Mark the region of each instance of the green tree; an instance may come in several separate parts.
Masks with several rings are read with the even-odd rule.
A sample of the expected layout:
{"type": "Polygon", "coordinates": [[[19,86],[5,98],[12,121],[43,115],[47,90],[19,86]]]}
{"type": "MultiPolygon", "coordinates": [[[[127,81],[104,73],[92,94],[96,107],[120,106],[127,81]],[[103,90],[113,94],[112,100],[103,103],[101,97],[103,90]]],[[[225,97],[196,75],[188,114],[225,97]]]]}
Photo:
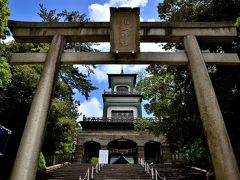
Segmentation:
{"type": "Polygon", "coordinates": [[[163,20],[166,21],[173,21],[171,22],[178,21],[200,21],[204,22],[211,21],[235,21],[239,15],[240,1],[232,0],[227,1],[223,0],[165,0],[161,3],[159,3],[158,8],[159,17],[163,20]]]}
{"type": "Polygon", "coordinates": [[[8,16],[10,16],[10,11],[8,7],[8,0],[0,0],[0,39],[3,38],[5,38],[5,35],[7,31],[7,28],[8,16]]]}
{"type": "Polygon", "coordinates": [[[7,61],[7,60],[4,55],[5,49],[4,50],[5,46],[1,44],[3,44],[3,42],[1,40],[1,39],[5,37],[6,31],[7,21],[9,15],[11,15],[6,13],[9,11],[9,10],[7,6],[7,2],[9,1],[1,1],[2,6],[0,8],[0,20],[1,18],[0,24],[0,90],[5,87],[5,86],[11,82],[11,74],[10,67],[7,61]]]}
{"type": "MultiPolygon", "coordinates": [[[[79,126],[76,120],[78,116],[77,106],[78,104],[73,98],[74,93],[77,91],[88,98],[91,91],[97,89],[92,84],[88,78],[93,71],[94,66],[90,65],[84,66],[89,70],[86,74],[79,72],[78,68],[74,66],[62,65],[59,74],[55,89],[54,96],[50,112],[47,129],[42,150],[45,155],[52,155],[57,151],[63,153],[73,153],[73,144],[78,132],[79,126]]],[[[13,131],[10,141],[8,143],[7,152],[0,164],[2,170],[1,173],[9,173],[15,157],[16,152],[27,117],[33,96],[42,71],[42,65],[11,65],[10,70],[12,75],[10,83],[5,83],[4,87],[0,91],[0,123],[13,131]]],[[[48,50],[49,45],[44,43],[39,44],[31,43],[19,43],[14,42],[7,44],[0,44],[1,52],[1,57],[4,57],[8,62],[11,57],[11,53],[18,52],[38,52],[42,50],[48,50]]],[[[89,51],[92,50],[90,45],[81,45],[82,49],[89,51]]],[[[71,48],[73,51],[76,46],[72,45],[71,48]]],[[[70,49],[69,45],[67,44],[66,48],[70,49]]]]}
{"type": "MultiPolygon", "coordinates": [[[[76,106],[73,102],[72,97],[74,93],[73,90],[77,89],[79,92],[87,98],[89,97],[89,92],[96,89],[87,78],[89,74],[93,72],[94,65],[85,65],[89,73],[85,74],[79,72],[78,68],[72,65],[62,65],[59,77],[61,81],[58,82],[57,87],[55,93],[56,97],[53,101],[51,110],[49,123],[47,128],[47,132],[44,145],[45,152],[47,151],[51,154],[55,151],[64,153],[73,151],[71,150],[74,139],[76,136],[76,129],[78,128],[78,124],[76,123],[77,115],[78,117],[76,106]],[[65,94],[61,94],[64,90],[65,94]],[[48,150],[52,148],[52,152],[48,150]]],[[[43,5],[40,5],[40,10],[39,15],[43,20],[45,22],[55,22],[59,21],[70,22],[84,22],[88,21],[85,14],[81,14],[77,11],[73,11],[69,12],[66,9],[59,13],[56,12],[56,9],[48,11],[43,5]]],[[[91,48],[92,43],[67,43],[65,49],[69,49],[75,52],[82,51],[96,51],[91,48]]]]}
{"type": "Polygon", "coordinates": [[[143,132],[145,131],[150,133],[151,132],[154,130],[154,127],[156,123],[153,119],[145,119],[140,118],[136,119],[133,123],[135,132],[136,131],[143,132]]]}
{"type": "Polygon", "coordinates": [[[0,57],[0,88],[4,88],[5,86],[11,82],[11,78],[12,74],[11,76],[10,66],[7,61],[6,58],[2,57],[0,57]]]}
{"type": "Polygon", "coordinates": [[[139,80],[137,86],[137,90],[142,94],[144,99],[148,100],[148,102],[144,107],[148,113],[152,113],[161,120],[154,126],[156,127],[151,130],[156,134],[163,133],[167,135],[170,146],[172,152],[179,151],[184,147],[188,147],[197,139],[204,136],[201,129],[201,124],[197,108],[195,97],[193,93],[192,81],[191,80],[187,68],[183,66],[179,66],[177,69],[175,66],[150,65],[147,70],[148,75],[139,80]]]}
{"type": "MultiPolygon", "coordinates": [[[[156,130],[167,134],[172,151],[182,151],[186,155],[191,153],[191,158],[187,159],[192,163],[197,162],[189,159],[199,159],[198,156],[202,154],[195,151],[202,147],[206,149],[206,144],[202,129],[191,78],[187,68],[182,66],[170,66],[152,65],[148,67],[148,76],[140,81],[138,86],[144,97],[150,101],[145,106],[147,111],[161,118],[161,122],[156,126],[156,130]]],[[[210,0],[164,0],[158,7],[159,17],[164,21],[168,22],[181,21],[185,22],[190,21],[235,21],[240,15],[240,1],[210,0]]],[[[208,68],[219,102],[232,143],[237,157],[239,157],[239,133],[239,124],[238,120],[240,115],[239,106],[236,104],[239,99],[239,68],[235,67],[220,66],[210,65],[208,68]]],[[[201,45],[201,48],[208,49],[212,52],[235,52],[239,53],[239,39],[227,44],[219,44],[201,45]]],[[[183,49],[182,43],[178,44],[169,43],[164,47],[168,49],[174,48],[183,49]]],[[[205,161],[207,164],[207,157],[205,161]]]]}

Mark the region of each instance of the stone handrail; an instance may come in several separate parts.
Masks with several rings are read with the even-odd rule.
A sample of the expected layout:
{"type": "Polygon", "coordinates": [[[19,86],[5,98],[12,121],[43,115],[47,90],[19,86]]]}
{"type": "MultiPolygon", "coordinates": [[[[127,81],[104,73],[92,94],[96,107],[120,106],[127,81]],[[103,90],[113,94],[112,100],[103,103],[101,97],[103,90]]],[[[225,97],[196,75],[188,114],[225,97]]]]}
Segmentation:
{"type": "MultiPolygon", "coordinates": [[[[138,118],[125,118],[121,117],[117,118],[99,117],[88,117],[84,115],[83,116],[83,121],[96,122],[133,122],[138,120],[138,118]]],[[[140,118],[142,119],[152,121],[159,121],[159,119],[155,118],[147,117],[149,118],[140,118]]]]}
{"type": "Polygon", "coordinates": [[[165,176],[163,177],[160,176],[156,168],[155,170],[152,166],[151,168],[150,165],[142,159],[140,157],[138,161],[138,162],[144,169],[147,173],[151,173],[151,176],[153,180],[157,180],[159,179],[166,180],[166,177],[165,176]]]}
{"type": "Polygon", "coordinates": [[[160,176],[156,168],[155,170],[155,180],[158,180],[158,178],[164,180],[166,180],[166,177],[165,176],[163,177],[160,176]]]}
{"type": "Polygon", "coordinates": [[[94,169],[96,173],[99,173],[101,169],[101,167],[104,165],[102,164],[97,163],[95,167],[93,165],[92,168],[91,177],[93,180],[94,176],[94,169]]]}
{"type": "Polygon", "coordinates": [[[141,95],[137,92],[133,92],[123,91],[114,91],[112,92],[104,91],[104,94],[108,94],[121,95],[141,95]]]}
{"type": "Polygon", "coordinates": [[[90,178],[89,173],[90,175],[89,171],[89,167],[86,172],[85,177],[82,179],[80,175],[79,180],[89,180],[90,178]]]}

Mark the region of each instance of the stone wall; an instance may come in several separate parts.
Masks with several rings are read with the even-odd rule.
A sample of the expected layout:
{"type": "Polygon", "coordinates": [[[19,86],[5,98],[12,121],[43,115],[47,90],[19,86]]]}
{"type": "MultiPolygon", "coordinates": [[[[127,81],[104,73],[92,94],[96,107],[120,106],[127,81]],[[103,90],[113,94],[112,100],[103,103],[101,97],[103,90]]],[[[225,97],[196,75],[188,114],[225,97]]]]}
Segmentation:
{"type": "Polygon", "coordinates": [[[165,136],[161,135],[158,138],[154,135],[147,132],[126,131],[113,131],[105,130],[107,131],[101,130],[94,130],[88,131],[86,130],[81,132],[79,136],[77,141],[75,157],[75,161],[79,161],[82,162],[84,151],[84,143],[91,141],[97,142],[101,145],[101,149],[107,149],[108,144],[113,140],[124,139],[130,140],[136,143],[137,144],[138,152],[138,157],[144,159],[144,147],[147,142],[152,141],[158,142],[161,144],[163,160],[165,162],[169,162],[171,158],[171,157],[168,145],[166,142],[167,140],[165,136]]]}

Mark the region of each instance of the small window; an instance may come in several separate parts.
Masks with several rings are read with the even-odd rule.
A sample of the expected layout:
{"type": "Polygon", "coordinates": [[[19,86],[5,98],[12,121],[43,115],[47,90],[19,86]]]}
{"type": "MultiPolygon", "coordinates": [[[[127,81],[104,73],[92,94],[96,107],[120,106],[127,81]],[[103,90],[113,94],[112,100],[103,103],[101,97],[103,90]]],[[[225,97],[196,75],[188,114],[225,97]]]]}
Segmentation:
{"type": "Polygon", "coordinates": [[[119,93],[124,92],[122,93],[127,92],[128,92],[128,87],[126,86],[119,86],[116,88],[117,92],[121,92],[119,93]]]}
{"type": "Polygon", "coordinates": [[[133,111],[119,111],[113,110],[112,113],[112,118],[115,119],[133,119],[133,111]]]}

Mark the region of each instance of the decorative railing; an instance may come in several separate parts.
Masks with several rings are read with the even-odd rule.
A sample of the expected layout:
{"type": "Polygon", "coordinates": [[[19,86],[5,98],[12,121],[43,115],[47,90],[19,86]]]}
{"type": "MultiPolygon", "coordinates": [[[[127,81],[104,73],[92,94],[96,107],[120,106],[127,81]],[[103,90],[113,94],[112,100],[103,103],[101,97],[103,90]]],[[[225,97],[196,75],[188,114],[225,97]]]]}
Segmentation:
{"type": "Polygon", "coordinates": [[[104,91],[104,94],[108,94],[121,95],[141,95],[137,92],[133,92],[125,91],[114,91],[112,92],[104,91]]]}
{"type": "Polygon", "coordinates": [[[104,165],[102,164],[97,163],[96,165],[91,167],[91,176],[90,173],[90,168],[88,168],[84,177],[82,178],[80,175],[79,180],[87,180],[95,178],[94,177],[94,173],[99,173],[101,169],[101,167],[104,165]]]}
{"type": "Polygon", "coordinates": [[[97,173],[99,173],[101,169],[101,166],[102,168],[104,164],[101,164],[97,163],[96,166],[92,166],[91,178],[93,179],[94,177],[94,172],[97,173]]]}
{"type": "Polygon", "coordinates": [[[163,177],[160,176],[156,168],[155,171],[155,180],[162,179],[162,180],[166,180],[166,177],[165,176],[163,177]]]}
{"type": "Polygon", "coordinates": [[[160,176],[157,170],[158,169],[155,169],[148,164],[148,163],[143,160],[144,159],[139,158],[138,163],[144,168],[145,172],[149,173],[151,174],[151,178],[154,180],[158,180],[158,179],[162,180],[166,180],[166,177],[165,176],[163,177],[160,176]]]}
{"type": "Polygon", "coordinates": [[[135,120],[137,119],[129,118],[114,118],[98,117],[89,117],[83,116],[83,121],[96,122],[133,122],[135,120]]]}
{"type": "Polygon", "coordinates": [[[84,177],[82,178],[80,175],[79,180],[89,180],[90,178],[90,172],[89,168],[88,168],[84,177]]]}
{"type": "MultiPolygon", "coordinates": [[[[98,122],[131,122],[136,121],[140,118],[127,118],[122,117],[116,118],[100,117],[88,117],[84,115],[83,116],[83,121],[98,122]]],[[[159,121],[159,119],[155,118],[141,118],[142,119],[152,121],[159,121]]]]}

